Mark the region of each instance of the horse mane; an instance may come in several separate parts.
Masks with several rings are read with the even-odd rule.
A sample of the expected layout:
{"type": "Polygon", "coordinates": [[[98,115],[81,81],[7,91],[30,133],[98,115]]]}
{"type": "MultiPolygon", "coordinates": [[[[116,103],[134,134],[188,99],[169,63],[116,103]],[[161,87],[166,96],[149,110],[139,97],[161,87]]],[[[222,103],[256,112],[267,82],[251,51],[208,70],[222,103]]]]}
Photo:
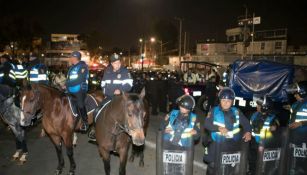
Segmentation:
{"type": "Polygon", "coordinates": [[[39,87],[42,87],[51,91],[52,93],[59,94],[60,97],[64,97],[65,95],[65,93],[54,87],[48,85],[42,84],[38,84],[39,87]]]}

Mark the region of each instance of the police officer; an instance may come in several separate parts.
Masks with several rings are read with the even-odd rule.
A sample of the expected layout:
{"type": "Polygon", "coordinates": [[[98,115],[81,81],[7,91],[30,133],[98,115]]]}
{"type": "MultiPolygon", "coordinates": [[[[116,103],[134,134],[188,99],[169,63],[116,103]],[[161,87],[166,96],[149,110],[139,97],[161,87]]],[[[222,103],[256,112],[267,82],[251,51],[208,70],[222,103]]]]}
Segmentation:
{"type": "Polygon", "coordinates": [[[280,125],[278,120],[273,112],[273,103],[271,99],[266,95],[264,97],[258,100],[257,101],[257,112],[253,113],[251,117],[250,123],[252,127],[252,138],[250,143],[249,152],[249,169],[248,174],[253,175],[256,173],[256,167],[258,151],[259,145],[262,146],[264,140],[269,138],[270,132],[275,131],[276,131],[277,127],[280,125]]]}
{"type": "Polygon", "coordinates": [[[204,128],[210,132],[210,141],[208,145],[208,152],[205,154],[204,159],[205,162],[208,163],[207,174],[214,174],[213,169],[214,171],[214,164],[215,156],[216,150],[217,144],[221,144],[223,142],[231,142],[240,140],[239,134],[240,130],[239,126],[242,125],[244,132],[243,138],[245,142],[251,141],[251,127],[247,118],[243,114],[240,110],[235,107],[232,107],[235,96],[235,94],[233,90],[227,87],[225,87],[220,91],[218,96],[220,101],[220,104],[211,109],[204,123],[204,128]]]}
{"type": "Polygon", "coordinates": [[[78,113],[79,117],[81,116],[83,123],[83,124],[80,129],[82,131],[88,131],[87,112],[85,106],[85,101],[88,89],[88,84],[89,72],[88,67],[84,61],[81,61],[81,53],[77,51],[74,51],[71,55],[71,56],[69,60],[72,65],[69,70],[67,76],[66,84],[66,88],[69,94],[73,96],[72,101],[77,104],[78,109],[78,113]]]}
{"type": "Polygon", "coordinates": [[[293,94],[296,100],[296,102],[291,106],[290,111],[291,112],[290,125],[289,124],[290,129],[295,129],[305,127],[307,126],[307,85],[307,81],[301,81],[303,82],[296,83],[292,85],[287,88],[287,92],[293,94]]]}
{"type": "Polygon", "coordinates": [[[23,83],[23,80],[26,80],[28,76],[28,72],[26,68],[22,63],[20,60],[17,60],[15,65],[15,69],[14,71],[15,73],[17,86],[21,87],[23,83]]]}
{"type": "Polygon", "coordinates": [[[0,84],[8,85],[9,86],[13,88],[15,88],[16,84],[16,76],[14,71],[15,67],[15,65],[10,62],[10,56],[5,54],[6,55],[2,55],[0,59],[1,60],[0,73],[0,84]]]}
{"type": "Polygon", "coordinates": [[[29,73],[28,74],[30,83],[39,83],[48,85],[49,84],[48,71],[46,66],[40,62],[40,61],[37,56],[32,54],[33,55],[30,55],[28,66],[27,68],[29,73]]]}
{"type": "MultiPolygon", "coordinates": [[[[97,112],[109,102],[114,96],[119,95],[123,92],[129,92],[131,89],[133,84],[133,80],[129,72],[126,68],[121,65],[121,60],[119,55],[117,54],[112,54],[110,58],[110,65],[105,69],[103,77],[101,81],[101,85],[104,96],[105,94],[105,99],[104,99],[96,110],[95,109],[94,115],[97,115],[97,112]]],[[[92,128],[88,135],[90,141],[96,141],[95,134],[95,130],[92,128]]]]}
{"type": "Polygon", "coordinates": [[[184,94],[184,91],[181,84],[179,80],[181,80],[180,79],[177,74],[173,73],[172,73],[168,81],[167,90],[168,91],[169,107],[170,110],[175,109],[177,108],[176,99],[177,99],[184,94]]]}
{"type": "Polygon", "coordinates": [[[179,110],[172,110],[167,116],[166,114],[165,120],[162,126],[162,129],[164,129],[164,133],[163,137],[164,141],[168,146],[174,148],[178,147],[179,150],[182,147],[189,147],[195,142],[191,142],[190,139],[193,138],[194,140],[199,138],[200,132],[200,125],[197,119],[197,118],[196,114],[192,112],[192,111],[195,106],[195,101],[193,97],[189,95],[183,95],[177,99],[177,103],[179,107],[179,110]]]}
{"type": "Polygon", "coordinates": [[[110,61],[111,65],[106,68],[101,82],[101,86],[103,91],[103,93],[106,97],[106,100],[110,100],[116,95],[120,95],[122,91],[123,92],[129,92],[131,89],[133,84],[133,80],[129,72],[126,68],[121,65],[121,60],[119,55],[118,54],[114,54],[110,57],[110,61]]]}

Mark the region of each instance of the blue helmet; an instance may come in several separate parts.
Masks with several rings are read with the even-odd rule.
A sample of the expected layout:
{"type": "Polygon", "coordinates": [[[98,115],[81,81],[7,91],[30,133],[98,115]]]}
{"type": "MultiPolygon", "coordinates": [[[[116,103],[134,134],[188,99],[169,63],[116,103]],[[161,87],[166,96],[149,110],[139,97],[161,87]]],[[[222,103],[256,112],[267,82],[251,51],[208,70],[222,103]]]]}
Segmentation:
{"type": "Polygon", "coordinates": [[[221,101],[221,99],[225,99],[234,100],[235,98],[235,92],[230,88],[226,87],[224,88],[219,92],[218,96],[221,101]]]}
{"type": "Polygon", "coordinates": [[[71,57],[74,57],[78,59],[79,60],[81,60],[81,53],[78,51],[74,51],[73,53],[72,51],[71,57]]]}

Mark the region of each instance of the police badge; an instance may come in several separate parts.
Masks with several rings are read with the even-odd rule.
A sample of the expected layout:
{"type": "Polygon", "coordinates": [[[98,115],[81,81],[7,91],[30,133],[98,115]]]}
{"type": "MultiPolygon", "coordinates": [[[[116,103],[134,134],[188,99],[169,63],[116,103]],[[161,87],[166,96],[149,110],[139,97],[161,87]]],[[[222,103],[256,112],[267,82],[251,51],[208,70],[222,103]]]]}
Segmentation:
{"type": "Polygon", "coordinates": [[[120,79],[121,78],[121,74],[117,74],[117,78],[120,79]]]}

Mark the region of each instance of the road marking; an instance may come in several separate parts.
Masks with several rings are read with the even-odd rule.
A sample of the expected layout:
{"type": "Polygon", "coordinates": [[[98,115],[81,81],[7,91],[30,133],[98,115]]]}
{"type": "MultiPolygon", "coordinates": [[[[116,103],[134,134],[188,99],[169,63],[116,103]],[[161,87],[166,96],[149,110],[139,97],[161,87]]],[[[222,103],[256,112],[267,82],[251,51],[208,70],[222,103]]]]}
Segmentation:
{"type": "MultiPolygon", "coordinates": [[[[201,162],[197,161],[194,160],[193,164],[197,167],[205,170],[207,169],[205,164],[201,162]]],[[[156,144],[153,142],[146,140],[145,145],[150,148],[152,149],[156,149],[156,144]]]]}

